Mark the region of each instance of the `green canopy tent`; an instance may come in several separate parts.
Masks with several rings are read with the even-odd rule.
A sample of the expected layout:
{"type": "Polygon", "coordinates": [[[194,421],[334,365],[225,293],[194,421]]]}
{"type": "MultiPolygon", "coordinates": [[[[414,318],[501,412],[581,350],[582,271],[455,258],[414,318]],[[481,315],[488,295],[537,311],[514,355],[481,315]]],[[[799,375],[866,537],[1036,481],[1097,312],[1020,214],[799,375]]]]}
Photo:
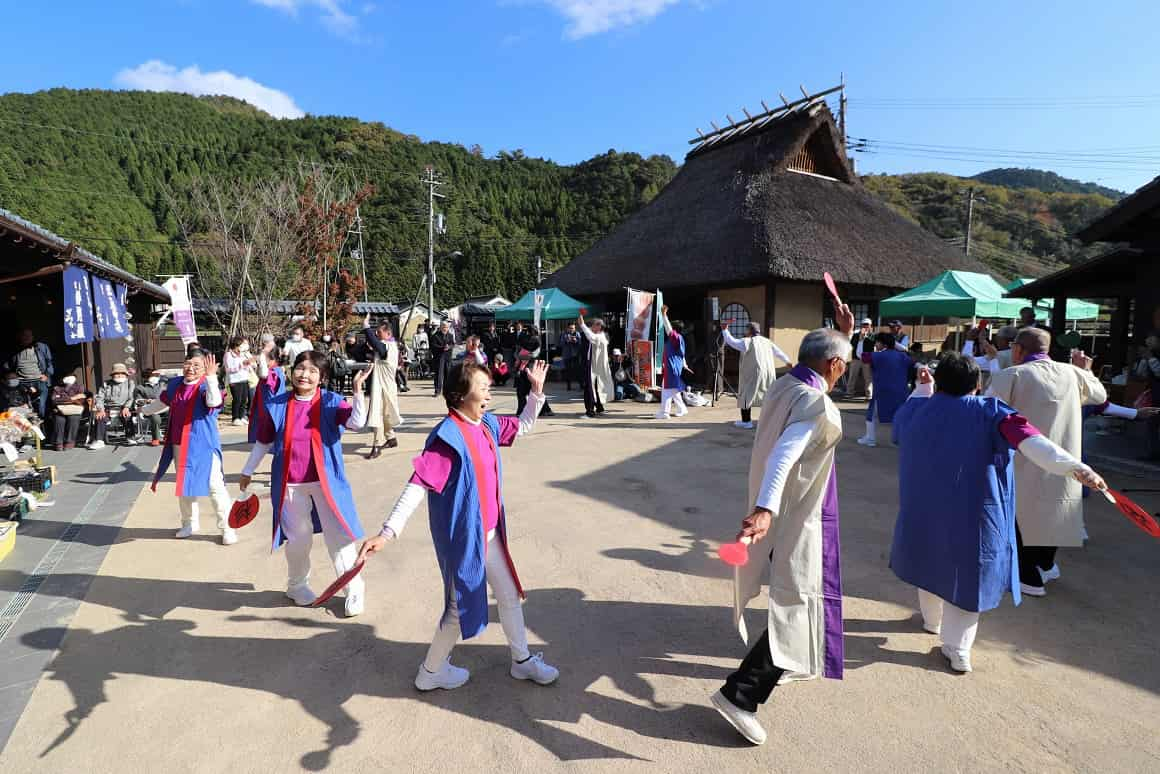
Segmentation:
{"type": "MultiPolygon", "coordinates": [[[[1101,310],[1098,304],[1075,299],[1067,299],[1066,304],[1066,310],[1065,319],[1069,321],[1097,319],[1101,310]]],[[[1054,304],[1053,299],[1041,299],[1036,304],[1036,309],[1044,311],[1049,316],[1054,304]]],[[[1005,286],[1005,291],[1010,291],[1032,282],[1033,278],[1019,278],[1005,286]]]]}
{"type": "MultiPolygon", "coordinates": [[[[556,320],[577,319],[582,308],[591,310],[593,308],[584,302],[574,299],[558,288],[544,288],[539,291],[544,297],[541,309],[541,320],[556,320]]],[[[495,316],[496,320],[532,320],[534,313],[534,295],[537,291],[529,291],[513,304],[496,311],[495,316]]]]}
{"type": "MultiPolygon", "coordinates": [[[[1025,300],[1004,298],[1005,288],[988,274],[952,270],[944,272],[926,283],[880,302],[879,313],[882,318],[906,317],[910,318],[936,317],[973,319],[977,318],[1000,319],[1015,319],[1026,304],[1025,300]]],[[[1046,318],[1046,312],[1039,310],[1036,317],[1046,318]]]]}

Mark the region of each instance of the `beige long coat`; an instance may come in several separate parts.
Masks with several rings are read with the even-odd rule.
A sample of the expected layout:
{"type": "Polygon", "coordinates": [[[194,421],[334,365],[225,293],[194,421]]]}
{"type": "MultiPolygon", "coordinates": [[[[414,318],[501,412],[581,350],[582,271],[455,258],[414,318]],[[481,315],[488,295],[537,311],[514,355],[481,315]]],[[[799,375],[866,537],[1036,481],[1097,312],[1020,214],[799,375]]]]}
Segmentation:
{"type": "MultiPolygon", "coordinates": [[[[789,672],[814,676],[822,675],[826,653],[825,609],[828,601],[823,588],[823,538],[822,507],[842,430],[840,412],[824,393],[787,374],[776,381],[766,396],[751,457],[747,508],[752,508],[757,499],[767,462],[785,428],[799,422],[811,422],[815,426],[809,446],[791,469],[783,491],[779,509],[765,538],[749,547],[750,561],[735,574],[734,622],[744,640],[748,638],[742,613],[747,602],[759,594],[764,581],[769,583],[768,632],[773,663],[789,672]]],[[[840,629],[840,592],[837,597],[839,633],[840,629]]]]}
{"type": "MultiPolygon", "coordinates": [[[[1104,386],[1092,373],[1069,364],[1045,359],[1008,367],[994,375],[988,392],[1016,409],[1051,440],[1079,460],[1082,450],[1082,405],[1102,404],[1107,398],[1104,386]]],[[[1082,486],[1075,479],[1049,473],[1036,466],[1021,455],[1015,457],[1016,518],[1024,545],[1033,546],[1077,547],[1083,546],[1083,515],[1082,486]]]]}

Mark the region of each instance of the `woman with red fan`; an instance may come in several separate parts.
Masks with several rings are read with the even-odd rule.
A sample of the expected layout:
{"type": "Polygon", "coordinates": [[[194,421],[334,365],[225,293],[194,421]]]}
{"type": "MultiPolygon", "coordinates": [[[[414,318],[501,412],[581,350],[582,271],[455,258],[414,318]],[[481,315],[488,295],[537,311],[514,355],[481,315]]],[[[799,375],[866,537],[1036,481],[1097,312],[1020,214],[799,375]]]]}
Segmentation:
{"type": "MultiPolygon", "coordinates": [[[[247,490],[256,467],[267,453],[273,452],[271,499],[273,510],[273,550],[285,542],[288,571],[287,596],[298,606],[312,605],[317,595],[309,587],[310,555],[314,533],[322,532],[338,576],[353,568],[357,555],[356,541],[364,537],[343,463],[342,436],[345,429],[360,430],[366,421],[366,403],[362,388],[370,371],[364,370],[355,375],[352,406],[339,394],[320,388],[329,375],[329,361],[324,353],[309,351],[298,354],[290,375],[291,390],[275,395],[266,403],[257,432],[257,440],[240,476],[240,486],[247,490]]],[[[358,576],[346,586],[345,615],[358,616],[364,609],[365,582],[358,576]]]]}
{"type": "Polygon", "coordinates": [[[483,633],[488,623],[487,586],[496,598],[499,618],[511,652],[510,676],[544,685],[555,682],[560,672],[529,651],[521,603],[524,596],[509,549],[502,492],[502,467],[498,448],[513,445],[517,437],[531,432],[545,399],[543,389],[548,364],[539,360],[525,370],[532,389],[521,416],[496,416],[486,411],[491,399],[491,381],[486,367],[469,358],[455,365],[443,385],[448,414],[428,436],[423,454],[414,460],[414,473],[377,537],[365,541],[359,554],[360,562],[383,549],[388,541],[396,538],[426,495],[434,545],[443,580],[443,609],[436,633],[414,680],[420,691],[460,688],[470,677],[468,670],[450,664],[449,655],[461,636],[466,640],[483,633]]]}

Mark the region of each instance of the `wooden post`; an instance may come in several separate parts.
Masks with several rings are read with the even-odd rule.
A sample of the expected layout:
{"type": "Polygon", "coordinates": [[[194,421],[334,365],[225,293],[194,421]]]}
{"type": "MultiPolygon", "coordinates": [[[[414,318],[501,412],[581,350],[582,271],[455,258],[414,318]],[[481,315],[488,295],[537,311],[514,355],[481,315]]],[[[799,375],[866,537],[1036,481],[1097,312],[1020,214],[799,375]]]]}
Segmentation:
{"type": "Polygon", "coordinates": [[[1051,319],[1051,332],[1053,337],[1056,338],[1066,330],[1066,298],[1061,296],[1054,297],[1051,319]]]}
{"type": "Polygon", "coordinates": [[[1110,325],[1110,341],[1109,362],[1113,368],[1113,375],[1119,374],[1123,367],[1129,363],[1128,342],[1128,322],[1131,298],[1124,296],[1116,298],[1116,306],[1111,316],[1110,325]]]}

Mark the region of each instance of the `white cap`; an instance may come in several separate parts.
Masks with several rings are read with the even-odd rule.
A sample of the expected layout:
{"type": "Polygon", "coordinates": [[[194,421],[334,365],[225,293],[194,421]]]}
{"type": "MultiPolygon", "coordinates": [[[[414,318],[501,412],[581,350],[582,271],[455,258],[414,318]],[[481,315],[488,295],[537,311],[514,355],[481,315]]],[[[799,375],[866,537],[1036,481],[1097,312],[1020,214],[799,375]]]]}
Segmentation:
{"type": "Polygon", "coordinates": [[[618,355],[623,355],[622,351],[618,348],[614,348],[611,354],[615,356],[618,355]]]}
{"type": "Polygon", "coordinates": [[[862,325],[872,325],[873,323],[872,319],[870,318],[864,318],[861,322],[862,325]]]}

